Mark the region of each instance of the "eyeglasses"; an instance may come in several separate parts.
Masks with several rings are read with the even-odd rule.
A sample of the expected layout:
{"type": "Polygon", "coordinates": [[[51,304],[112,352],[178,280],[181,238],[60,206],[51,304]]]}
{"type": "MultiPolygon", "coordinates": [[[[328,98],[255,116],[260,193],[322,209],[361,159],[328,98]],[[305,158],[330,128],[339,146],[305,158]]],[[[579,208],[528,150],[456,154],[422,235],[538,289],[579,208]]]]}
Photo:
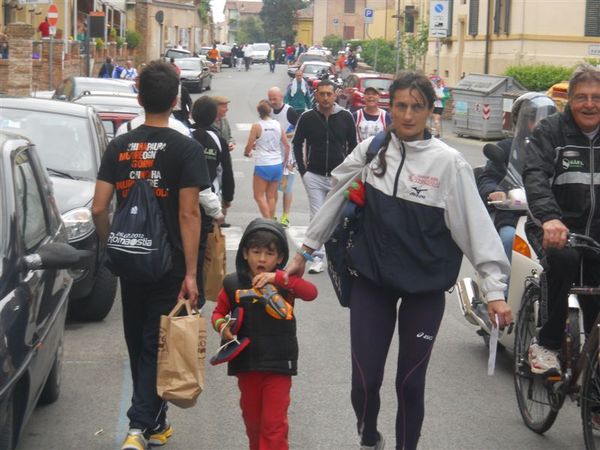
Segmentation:
{"type": "Polygon", "coordinates": [[[600,95],[592,95],[578,94],[573,97],[574,98],[570,101],[575,104],[583,104],[588,102],[589,101],[592,103],[596,104],[600,104],[600,95]]]}
{"type": "Polygon", "coordinates": [[[394,103],[392,107],[402,113],[406,113],[409,109],[411,109],[413,113],[418,114],[423,112],[427,109],[426,105],[419,103],[411,104],[411,105],[404,103],[394,103]]]}

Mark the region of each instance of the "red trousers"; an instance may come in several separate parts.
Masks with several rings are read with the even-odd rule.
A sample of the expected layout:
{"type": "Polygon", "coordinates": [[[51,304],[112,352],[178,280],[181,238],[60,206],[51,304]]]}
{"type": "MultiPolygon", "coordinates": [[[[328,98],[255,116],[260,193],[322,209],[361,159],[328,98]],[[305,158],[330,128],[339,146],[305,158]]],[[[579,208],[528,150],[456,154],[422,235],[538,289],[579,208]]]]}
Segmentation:
{"type": "Polygon", "coordinates": [[[288,450],[288,424],[287,411],[290,404],[291,376],[267,372],[248,372],[238,374],[238,385],[241,393],[240,404],[248,438],[250,450],[288,450]]]}

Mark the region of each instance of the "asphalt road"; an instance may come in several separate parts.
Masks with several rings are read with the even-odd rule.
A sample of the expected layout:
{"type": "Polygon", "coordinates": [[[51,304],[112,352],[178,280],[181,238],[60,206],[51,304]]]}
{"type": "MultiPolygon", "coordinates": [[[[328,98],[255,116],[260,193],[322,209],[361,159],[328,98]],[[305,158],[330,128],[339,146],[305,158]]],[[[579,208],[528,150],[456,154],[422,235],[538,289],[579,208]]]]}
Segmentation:
{"type": "MultiPolygon", "coordinates": [[[[487,351],[475,329],[463,319],[454,292],[447,295],[446,312],[430,364],[426,390],[426,415],[419,448],[441,450],[451,449],[494,450],[508,449],[547,450],[580,449],[584,447],[578,410],[575,404],[567,401],[552,429],[542,436],[529,431],[523,424],[518,412],[513,385],[510,359],[506,352],[499,353],[495,376],[487,376],[487,351]]],[[[121,308],[118,300],[110,315],[101,323],[67,323],[64,372],[61,396],[55,404],[37,409],[24,432],[19,450],[58,450],[77,449],[102,450],[118,448],[127,430],[126,412],[131,394],[130,378],[121,322],[121,308]]],[[[349,396],[350,378],[348,311],[338,306],[326,274],[306,276],[319,288],[319,297],[312,303],[298,303],[296,308],[300,348],[299,375],[293,379],[292,402],[289,413],[291,449],[347,450],[359,448],[349,396]]],[[[207,364],[205,389],[195,407],[186,411],[171,406],[169,414],[175,430],[167,448],[174,450],[240,450],[248,447],[238,403],[239,397],[235,379],[228,377],[224,366],[213,367],[207,364]]],[[[271,86],[285,87],[287,80],[284,66],[278,66],[275,74],[269,74],[267,65],[257,65],[247,73],[226,68],[214,77],[212,93],[231,97],[229,117],[238,146],[233,155],[236,184],[236,196],[228,220],[233,226],[228,232],[228,248],[234,248],[244,226],[257,215],[251,187],[252,164],[241,156],[250,124],[257,119],[255,106],[271,86]]],[[[397,338],[390,350],[383,389],[379,428],[387,438],[387,449],[394,448],[394,428],[396,404],[394,386],[395,364],[398,343],[397,338]]],[[[309,219],[307,200],[301,183],[296,183],[293,212],[290,218],[294,237],[300,239],[309,219]]],[[[463,152],[472,165],[481,164],[484,159],[481,153],[482,141],[453,137],[448,121],[445,125],[445,140],[463,152]]],[[[208,354],[212,355],[218,345],[217,334],[208,330],[208,354]]],[[[236,253],[230,249],[227,256],[230,269],[236,253]]],[[[203,310],[209,318],[214,305],[209,303],[203,310]]],[[[464,274],[473,270],[465,263],[464,274]]]]}

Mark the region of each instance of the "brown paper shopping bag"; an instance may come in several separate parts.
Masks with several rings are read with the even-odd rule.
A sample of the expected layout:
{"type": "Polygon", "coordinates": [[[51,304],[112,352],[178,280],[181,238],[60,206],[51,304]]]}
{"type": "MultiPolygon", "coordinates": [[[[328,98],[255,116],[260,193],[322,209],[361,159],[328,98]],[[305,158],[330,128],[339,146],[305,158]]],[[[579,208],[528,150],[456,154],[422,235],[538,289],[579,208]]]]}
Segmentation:
{"type": "Polygon", "coordinates": [[[191,309],[188,301],[179,298],[177,303],[168,316],[161,315],[157,365],[157,393],[163,400],[168,401],[181,408],[193,407],[204,386],[204,370],[206,339],[206,319],[197,311],[191,309]],[[187,311],[187,315],[177,316],[184,306],[187,311]]]}
{"type": "Polygon", "coordinates": [[[214,225],[213,230],[208,236],[203,269],[203,282],[205,298],[212,301],[216,301],[219,293],[222,287],[223,280],[226,274],[226,248],[225,237],[222,233],[218,225],[214,225]]]}

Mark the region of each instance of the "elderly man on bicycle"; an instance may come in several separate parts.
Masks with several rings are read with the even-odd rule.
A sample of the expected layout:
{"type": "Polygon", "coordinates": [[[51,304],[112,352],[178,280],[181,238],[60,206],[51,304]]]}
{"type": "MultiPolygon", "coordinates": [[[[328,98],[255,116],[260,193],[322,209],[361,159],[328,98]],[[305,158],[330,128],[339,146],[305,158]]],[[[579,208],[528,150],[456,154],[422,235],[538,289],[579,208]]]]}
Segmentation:
{"type": "MultiPolygon", "coordinates": [[[[541,328],[537,342],[532,342],[529,351],[529,360],[532,373],[559,375],[561,370],[558,355],[562,343],[568,309],[568,295],[570,287],[581,275],[584,283],[592,285],[600,285],[600,257],[585,255],[586,263],[584,273],[580,274],[580,255],[577,250],[565,247],[568,232],[583,234],[600,240],[600,71],[589,65],[580,65],[569,79],[568,102],[564,112],[555,114],[541,121],[534,131],[526,150],[523,178],[531,214],[526,227],[528,237],[545,268],[546,289],[542,289],[547,300],[548,318],[541,328]]],[[[596,302],[588,298],[581,300],[580,306],[584,314],[584,328],[588,334],[598,311],[596,302]]]]}

